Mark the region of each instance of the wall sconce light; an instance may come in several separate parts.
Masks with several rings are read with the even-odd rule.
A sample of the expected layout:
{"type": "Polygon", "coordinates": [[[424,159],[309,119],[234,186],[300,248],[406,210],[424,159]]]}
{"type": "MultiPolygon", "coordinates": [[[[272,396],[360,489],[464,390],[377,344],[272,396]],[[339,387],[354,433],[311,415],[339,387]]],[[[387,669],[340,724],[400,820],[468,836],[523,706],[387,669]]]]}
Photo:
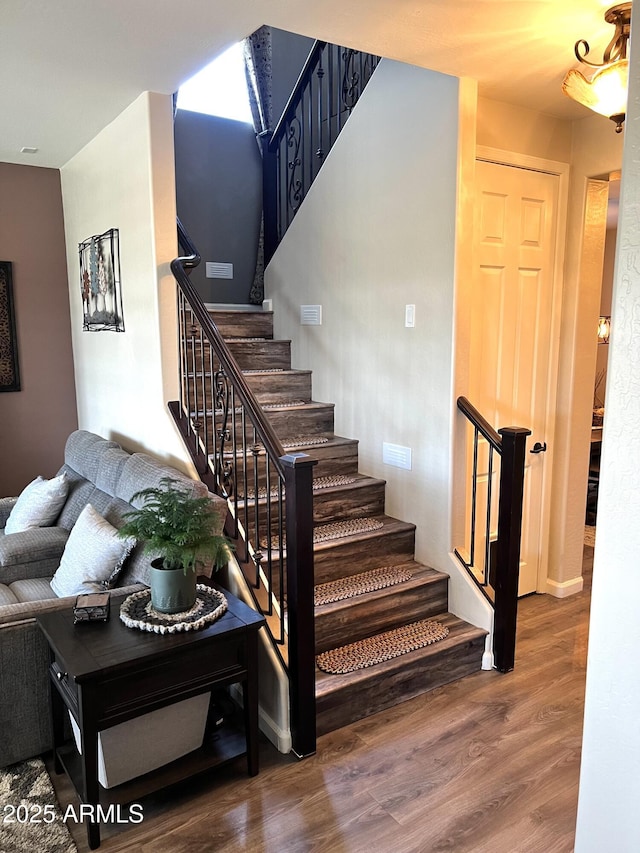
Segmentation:
{"type": "Polygon", "coordinates": [[[609,118],[615,123],[617,133],[621,132],[626,113],[628,81],[628,62],[627,55],[630,27],[632,2],[625,2],[606,10],[604,17],[606,22],[615,25],[615,34],[603,53],[603,63],[594,63],[585,59],[590,50],[588,42],[582,39],[575,43],[574,52],[578,61],[596,70],[591,79],[587,79],[580,71],[573,69],[568,72],[562,84],[562,91],[573,99],[596,112],[609,118]]]}
{"type": "Polygon", "coordinates": [[[610,316],[600,316],[598,323],[598,343],[608,344],[610,335],[611,324],[611,320],[610,316]]]}

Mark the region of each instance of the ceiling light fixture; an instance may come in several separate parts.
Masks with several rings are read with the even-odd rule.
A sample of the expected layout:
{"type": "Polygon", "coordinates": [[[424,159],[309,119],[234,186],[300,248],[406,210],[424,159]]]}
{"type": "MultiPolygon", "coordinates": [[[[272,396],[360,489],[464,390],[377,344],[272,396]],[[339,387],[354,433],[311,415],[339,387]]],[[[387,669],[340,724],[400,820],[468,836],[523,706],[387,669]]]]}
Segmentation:
{"type": "Polygon", "coordinates": [[[562,91],[573,99],[596,112],[609,118],[616,124],[616,133],[621,132],[626,113],[628,80],[628,62],[627,55],[630,27],[632,2],[625,2],[606,10],[604,17],[606,22],[614,25],[616,29],[613,37],[603,53],[603,63],[594,63],[586,59],[590,49],[588,42],[583,39],[576,42],[574,51],[578,61],[596,70],[591,79],[587,79],[580,71],[573,69],[568,72],[562,84],[562,91]]]}

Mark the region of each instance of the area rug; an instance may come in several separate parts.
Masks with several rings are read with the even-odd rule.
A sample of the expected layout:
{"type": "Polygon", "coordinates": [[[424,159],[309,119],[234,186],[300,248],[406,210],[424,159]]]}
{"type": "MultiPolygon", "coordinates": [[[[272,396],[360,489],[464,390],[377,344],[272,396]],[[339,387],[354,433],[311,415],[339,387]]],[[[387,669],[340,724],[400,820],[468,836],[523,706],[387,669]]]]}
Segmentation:
{"type": "Polygon", "coordinates": [[[408,569],[396,566],[386,566],[324,583],[316,586],[314,592],[314,599],[315,607],[352,598],[364,594],[403,583],[411,579],[412,573],[408,569]]]}
{"type": "Polygon", "coordinates": [[[596,527],[594,526],[585,525],[584,536],[584,545],[591,547],[595,546],[596,527]]]}
{"type": "Polygon", "coordinates": [[[317,655],[316,662],[319,669],[331,674],[344,674],[375,665],[443,640],[449,635],[449,628],[434,620],[421,620],[317,655]]]}
{"type": "Polygon", "coordinates": [[[50,778],[41,759],[37,758],[9,766],[0,771],[0,801],[3,810],[0,834],[0,853],[33,853],[38,850],[44,853],[77,853],[77,848],[63,820],[63,815],[56,798],[50,778]]]}

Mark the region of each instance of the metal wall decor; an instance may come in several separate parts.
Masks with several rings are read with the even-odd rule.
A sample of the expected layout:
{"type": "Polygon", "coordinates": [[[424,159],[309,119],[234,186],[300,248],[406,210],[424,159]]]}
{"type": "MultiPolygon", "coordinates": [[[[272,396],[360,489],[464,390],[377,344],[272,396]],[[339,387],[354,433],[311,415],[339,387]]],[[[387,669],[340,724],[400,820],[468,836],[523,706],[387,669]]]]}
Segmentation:
{"type": "Polygon", "coordinates": [[[20,382],[15,317],[12,286],[12,263],[7,261],[0,261],[0,392],[20,391],[20,382]]]}
{"type": "Polygon", "coordinates": [[[88,331],[98,331],[107,330],[119,332],[125,332],[124,325],[120,276],[119,243],[119,229],[111,229],[102,234],[91,237],[79,244],[81,289],[83,310],[83,330],[88,331]]]}

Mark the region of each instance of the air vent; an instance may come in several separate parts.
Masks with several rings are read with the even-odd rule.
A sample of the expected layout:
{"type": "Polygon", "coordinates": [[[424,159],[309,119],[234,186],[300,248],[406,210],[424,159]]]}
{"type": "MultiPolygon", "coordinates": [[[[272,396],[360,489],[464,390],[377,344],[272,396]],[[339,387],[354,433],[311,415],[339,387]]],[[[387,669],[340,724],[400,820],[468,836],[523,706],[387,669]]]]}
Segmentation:
{"type": "Polygon", "coordinates": [[[408,470],[412,470],[412,453],[411,448],[396,445],[384,442],[383,445],[383,463],[396,467],[408,470]]]}
{"type": "Polygon", "coordinates": [[[233,279],[233,263],[215,262],[206,262],[206,278],[229,279],[233,279]]]}
{"type": "Polygon", "coordinates": [[[322,305],[300,305],[300,323],[303,325],[322,325],[322,305]]]}

